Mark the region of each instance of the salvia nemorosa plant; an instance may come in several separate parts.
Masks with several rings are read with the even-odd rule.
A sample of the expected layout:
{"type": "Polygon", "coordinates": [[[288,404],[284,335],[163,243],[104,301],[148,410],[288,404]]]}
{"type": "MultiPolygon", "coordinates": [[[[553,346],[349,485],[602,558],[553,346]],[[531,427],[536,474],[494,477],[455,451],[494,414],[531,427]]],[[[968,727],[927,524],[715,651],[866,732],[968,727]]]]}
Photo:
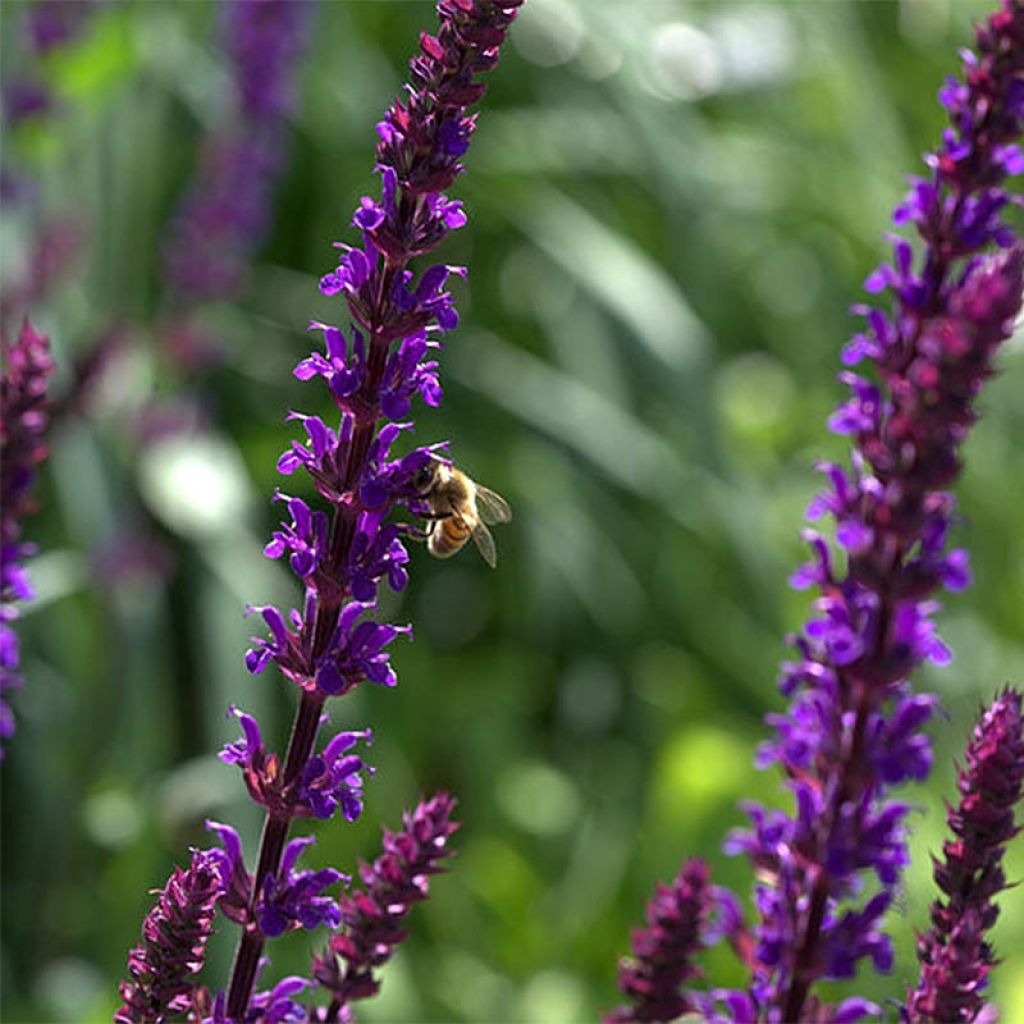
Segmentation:
{"type": "Polygon", "coordinates": [[[396,591],[406,587],[408,555],[402,539],[412,528],[390,520],[397,507],[428,516],[422,488],[423,471],[438,458],[438,445],[416,448],[399,459],[389,456],[397,437],[411,430],[414,399],[437,407],[442,397],[438,376],[439,337],[458,324],[447,278],[465,269],[442,264],[412,267],[467,220],[461,203],[444,194],[459,175],[477,118],[467,111],[486,91],[478,76],[497,65],[500,48],[523,0],[439,0],[437,34],[422,33],[407,88],[378,125],[377,170],[382,181],[380,198],[363,197],[353,217],[360,244],[338,243],[339,263],[319,284],[323,294],[340,296],[351,320],[347,329],[313,322],[326,348],[299,362],[294,374],[302,381],[321,379],[339,412],[336,423],[292,412],[306,436],[284,452],[277,465],[283,475],[307,472],[325,507],[313,508],[300,498],[276,495],[286,516],[264,551],[270,558],[286,558],[304,590],[302,606],[285,614],[272,606],[256,607],[269,631],[245,655],[249,671],[259,673],[271,664],[300,691],[296,715],[285,756],[267,751],[256,719],[234,708],[243,736],[220,755],[241,768],[248,791],[266,815],[254,872],[247,870],[240,837],[229,825],[210,823],[221,844],[172,877],[130,966],[134,981],[124,983],[118,1021],[158,1021],[176,1012],[189,992],[198,1019],[277,1022],[291,1019],[350,1020],[350,1003],[375,992],[373,969],[387,960],[402,937],[401,922],[410,905],[423,897],[454,829],[451,798],[441,793],[406,816],[403,832],[385,836],[384,855],[361,871],[364,888],[336,901],[323,890],[346,878],[335,869],[299,870],[296,863],[312,837],[287,838],[294,818],[356,818],[362,811],[362,780],[368,769],[355,747],[369,732],[339,733],[315,752],[327,702],[363,684],[396,685],[387,647],[399,636],[411,636],[411,627],[377,621],[377,591],[383,579],[396,591]],[[286,978],[269,991],[252,995],[267,940],[288,931],[324,924],[334,933],[323,954],[313,960],[310,979],[286,978]],[[206,873],[212,863],[219,879],[218,908],[243,929],[227,990],[214,995],[196,990],[191,981],[212,923],[206,873]],[[300,1011],[293,997],[315,985],[330,995],[329,1005],[300,1011]],[[157,1009],[147,1002],[157,990],[176,1002],[157,1009]]]}
{"type": "MultiPolygon", "coordinates": [[[[976,52],[965,54],[963,79],[950,78],[939,94],[951,124],[893,217],[895,225],[916,231],[918,244],[895,237],[894,257],[867,278],[869,293],[888,293],[889,309],[856,306],[866,325],[842,351],[845,365],[872,364],[871,378],[848,369],[840,376],[852,393],[828,422],[832,432],[853,438],[851,465],[822,464],[828,487],[808,507],[809,519],[832,518],[836,547],[815,530],[805,531],[813,556],[790,580],[798,589],[817,588],[813,617],[791,641],[797,656],[782,666],[780,689],[791,702],[786,713],[768,716],[774,735],[758,752],[757,765],[780,765],[794,811],[746,805],[753,827],[730,835],[725,850],[749,856],[756,873],[753,925],[734,922],[729,938],[751,971],[744,990],[688,990],[693,953],[714,936],[694,937],[694,927],[721,905],[692,864],[648,910],[652,927],[633,942],[636,959],[623,965],[619,983],[631,1002],[610,1020],[670,1020],[688,1010],[717,1021],[855,1021],[878,1010],[860,997],[828,1007],[813,990],[818,981],[850,979],[866,957],[880,973],[892,969],[893,953],[882,924],[907,862],[905,823],[911,805],[890,795],[892,786],[928,776],[933,758],[923,727],[936,710],[936,698],[912,691],[908,677],[925,660],[945,665],[952,656],[934,628],[937,590],[959,591],[970,583],[966,552],[947,546],[955,502],[948,489],[960,471],[959,450],[977,414],[972,405],[1021,309],[1024,246],[1003,216],[1012,201],[1002,182],[1024,170],[1018,139],[1024,126],[1024,0],[1005,0],[978,30],[976,52]],[[663,918],[660,907],[688,902],[696,916],[663,918]]],[[[975,1020],[993,954],[982,936],[995,917],[989,897],[1002,886],[995,850],[1013,832],[1011,808],[1023,768],[1019,740],[1005,743],[997,770],[989,748],[993,735],[1019,735],[1019,700],[1009,693],[992,705],[967,756],[965,807],[952,819],[957,836],[937,877],[949,900],[933,913],[934,928],[921,939],[922,981],[905,1010],[912,1020],[975,1020]]]]}
{"type": "Polygon", "coordinates": [[[219,6],[218,44],[230,77],[230,94],[216,128],[201,142],[198,168],[170,226],[164,253],[167,278],[179,306],[236,298],[246,281],[252,255],[269,230],[274,187],[285,166],[287,120],[294,106],[298,74],[317,4],[291,0],[222,0],[219,6]]]}
{"type": "Polygon", "coordinates": [[[54,368],[47,337],[37,333],[26,320],[16,339],[0,341],[0,520],[0,759],[3,755],[3,744],[14,732],[14,715],[7,702],[7,693],[21,685],[19,647],[13,624],[18,615],[16,602],[30,600],[34,592],[23,562],[35,552],[35,546],[22,540],[23,518],[34,510],[33,491],[37,467],[47,454],[46,434],[49,419],[47,387],[54,368]]]}

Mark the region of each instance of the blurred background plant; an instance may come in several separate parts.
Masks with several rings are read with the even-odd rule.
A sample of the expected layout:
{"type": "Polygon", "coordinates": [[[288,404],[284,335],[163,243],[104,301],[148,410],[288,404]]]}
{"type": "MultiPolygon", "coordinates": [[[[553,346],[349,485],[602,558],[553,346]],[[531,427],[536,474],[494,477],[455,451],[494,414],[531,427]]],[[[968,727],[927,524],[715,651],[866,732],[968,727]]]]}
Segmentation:
{"type": "MultiPolygon", "coordinates": [[[[447,345],[445,411],[421,416],[419,442],[449,438],[460,466],[510,499],[518,518],[499,538],[499,571],[492,574],[471,551],[445,564],[415,550],[415,583],[386,614],[415,620],[420,642],[395,651],[401,692],[363,688],[347,701],[351,723],[376,729],[366,815],[354,826],[320,828],[311,867],[375,855],[380,824],[438,787],[459,796],[458,859],[410,919],[412,931],[364,1020],[587,1020],[617,1001],[614,966],[656,880],[673,878],[684,854],[708,857],[718,881],[747,891],[746,865],[720,855],[720,836],[741,821],[737,798],[769,799],[777,780],[748,768],[764,712],[782,706],[774,684],[784,636],[808,608],[785,580],[802,558],[801,512],[819,483],[811,462],[844,450],[823,426],[842,389],[835,378],[862,279],[880,260],[889,211],[943,124],[935,94],[987,3],[910,0],[883,3],[777,4],[529,0],[485,100],[462,191],[474,228],[449,240],[442,258],[474,268],[460,299],[463,324],[447,345]]],[[[210,3],[95,3],[73,33],[41,54],[24,45],[25,2],[0,6],[4,80],[31,70],[53,98],[45,111],[5,125],[3,164],[32,184],[30,202],[3,195],[3,284],[25,281],[42,224],[74,225],[77,256],[30,310],[55,347],[58,396],[77,396],[56,422],[39,492],[43,508],[25,527],[42,552],[30,567],[39,595],[19,621],[26,688],[14,696],[19,731],[8,746],[3,783],[3,1019],[31,1021],[109,1020],[124,962],[151,897],[190,844],[205,845],[204,816],[241,823],[248,847],[259,825],[238,778],[214,756],[238,729],[223,711],[234,700],[258,715],[270,746],[284,745],[293,695],[246,674],[244,604],[294,600],[286,571],[260,554],[278,515],[270,505],[276,457],[291,437],[283,415],[307,399],[289,369],[308,350],[307,319],[336,313],[315,288],[343,219],[369,185],[373,123],[398,86],[426,9],[417,3],[320,3],[284,147],[271,228],[237,300],[206,303],[198,316],[217,356],[185,365],[157,328],[169,300],[161,246],[208,129],[222,116],[230,87],[210,3]],[[84,399],[74,391],[75,373],[99,350],[108,354],[84,399]]],[[[911,789],[914,866],[888,923],[897,943],[897,973],[855,985],[868,998],[900,998],[917,978],[912,936],[933,895],[928,854],[940,850],[954,758],[982,700],[1024,665],[1024,539],[1013,524],[1024,501],[1024,355],[1019,337],[1008,346],[967,449],[955,542],[970,549],[977,582],[939,618],[956,657],[949,669],[922,672],[919,687],[940,692],[951,717],[933,724],[937,758],[928,788],[911,789]]],[[[993,937],[1005,960],[992,990],[1008,1021],[1024,1012],[1024,915],[1012,890],[993,937]]],[[[303,970],[315,941],[303,932],[278,942],[275,971],[303,970]]],[[[720,985],[742,980],[725,951],[708,968],[720,985]]],[[[1009,878],[1024,876],[1020,843],[1006,857],[1009,878]]],[[[223,975],[233,935],[210,946],[223,975]]]]}

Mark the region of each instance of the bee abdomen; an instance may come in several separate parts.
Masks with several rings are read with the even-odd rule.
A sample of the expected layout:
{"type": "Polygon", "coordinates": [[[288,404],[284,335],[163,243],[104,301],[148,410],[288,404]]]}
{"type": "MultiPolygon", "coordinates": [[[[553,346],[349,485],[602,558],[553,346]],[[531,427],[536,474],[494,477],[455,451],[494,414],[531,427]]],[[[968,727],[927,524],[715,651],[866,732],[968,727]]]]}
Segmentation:
{"type": "Polygon", "coordinates": [[[440,558],[450,557],[458,552],[466,543],[472,531],[470,527],[455,517],[451,517],[440,521],[429,538],[428,548],[431,554],[440,558]]]}

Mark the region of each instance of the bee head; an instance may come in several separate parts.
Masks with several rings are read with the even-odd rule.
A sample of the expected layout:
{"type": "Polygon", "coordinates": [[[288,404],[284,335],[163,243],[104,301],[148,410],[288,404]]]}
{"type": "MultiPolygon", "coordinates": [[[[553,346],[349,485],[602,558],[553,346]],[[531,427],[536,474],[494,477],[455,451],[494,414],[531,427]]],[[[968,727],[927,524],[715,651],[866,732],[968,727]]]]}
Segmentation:
{"type": "Polygon", "coordinates": [[[412,484],[415,490],[421,494],[427,494],[434,486],[440,470],[443,464],[432,457],[427,463],[417,470],[413,477],[412,484]]]}

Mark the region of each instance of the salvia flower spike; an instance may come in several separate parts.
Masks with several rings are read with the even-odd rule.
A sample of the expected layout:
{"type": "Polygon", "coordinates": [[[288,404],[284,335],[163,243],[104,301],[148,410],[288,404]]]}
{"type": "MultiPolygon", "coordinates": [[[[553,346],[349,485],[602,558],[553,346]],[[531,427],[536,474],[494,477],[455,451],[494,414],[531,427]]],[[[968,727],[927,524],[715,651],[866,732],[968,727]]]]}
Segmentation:
{"type": "Polygon", "coordinates": [[[188,869],[175,868],[152,909],[143,922],[143,942],[129,953],[128,966],[132,980],[121,982],[120,994],[124,1002],[114,1015],[114,1024],[155,1024],[175,1017],[193,1007],[194,976],[203,968],[207,941],[213,932],[216,907],[225,890],[221,866],[211,853],[195,850],[188,869]]]}
{"type": "Polygon", "coordinates": [[[313,959],[312,972],[320,986],[331,994],[331,1003],[317,1019],[325,1024],[346,1019],[351,1002],[376,995],[380,985],[373,972],[389,960],[405,935],[403,924],[413,904],[428,898],[430,877],[444,870],[441,862],[454,854],[447,842],[458,826],[451,817],[456,802],[452,797],[442,792],[419,804],[413,812],[404,814],[402,830],[396,833],[383,832],[383,853],[373,863],[360,865],[360,878],[364,887],[343,895],[340,902],[341,927],[331,939],[324,954],[313,959]]]}
{"type": "Polygon", "coordinates": [[[993,899],[1007,885],[1001,862],[1006,846],[1020,830],[1013,817],[1024,790],[1024,725],[1022,721],[1022,694],[1008,686],[981,714],[966,749],[963,766],[958,771],[959,804],[948,809],[947,820],[953,836],[944,843],[942,859],[935,862],[934,878],[942,894],[931,906],[931,927],[918,938],[918,956],[921,964],[920,981],[909,995],[903,1018],[911,1024],[939,1021],[957,1024],[977,1021],[984,1006],[984,990],[996,958],[986,936],[1000,913],[993,899]]]}
{"type": "Polygon", "coordinates": [[[365,734],[345,733],[329,741],[318,756],[313,752],[325,702],[367,681],[389,687],[398,682],[388,654],[396,639],[412,636],[410,626],[378,622],[374,616],[381,580],[397,591],[406,587],[408,560],[401,527],[388,521],[391,510],[403,504],[421,512],[422,498],[413,484],[417,474],[436,456],[439,446],[420,447],[397,459],[390,450],[401,434],[412,430],[415,402],[439,405],[438,337],[458,324],[448,277],[465,275],[464,268],[438,264],[414,272],[409,262],[428,253],[467,220],[460,203],[442,194],[463,170],[461,162],[476,124],[468,109],[485,92],[478,76],[496,66],[501,44],[523,0],[443,0],[437,6],[441,24],[436,36],[423,34],[419,53],[410,63],[410,84],[378,126],[377,168],[381,181],[380,198],[364,197],[353,218],[360,244],[339,243],[340,262],[320,283],[323,294],[341,296],[352,321],[347,329],[313,322],[325,348],[298,363],[294,376],[325,385],[339,413],[336,423],[292,412],[304,435],[281,456],[277,467],[285,477],[305,471],[330,512],[280,492],[277,497],[284,518],[265,549],[266,556],[287,561],[305,593],[301,608],[285,613],[272,606],[254,607],[269,633],[255,636],[245,664],[256,674],[273,662],[301,694],[288,751],[282,760],[266,751],[254,719],[238,712],[244,739],[227,747],[221,757],[240,766],[251,794],[268,811],[255,873],[247,875],[238,838],[219,828],[234,881],[233,896],[224,902],[244,928],[226,998],[226,1014],[238,1018],[246,1012],[267,936],[314,919],[330,924],[332,911],[323,903],[315,913],[307,899],[326,899],[313,884],[327,877],[321,872],[297,881],[283,867],[295,846],[285,842],[293,817],[330,815],[338,809],[351,821],[362,809],[361,786],[366,766],[351,747],[365,734]]]}
{"type": "Polygon", "coordinates": [[[35,508],[32,494],[37,466],[47,455],[46,433],[49,420],[48,382],[54,368],[47,337],[36,332],[26,320],[13,343],[2,342],[2,366],[0,370],[0,759],[3,755],[2,743],[14,733],[14,716],[4,695],[21,685],[19,646],[12,624],[17,616],[16,602],[32,599],[33,590],[23,563],[35,550],[35,546],[22,541],[22,519],[35,508]]]}
{"type": "Polygon", "coordinates": [[[707,1020],[783,1022],[802,1020],[853,1021],[876,1010],[859,997],[828,1007],[812,990],[816,981],[852,978],[865,958],[880,972],[892,970],[892,946],[882,926],[907,861],[904,820],[911,807],[887,794],[892,785],[928,776],[933,756],[922,728],[935,711],[936,698],[912,692],[908,676],[925,660],[945,665],[952,655],[935,630],[936,590],[959,591],[971,582],[966,552],[947,545],[956,505],[946,489],[960,472],[959,449],[977,415],[972,405],[1021,309],[1024,247],[1001,215],[1011,201],[1002,181],[1024,170],[1024,157],[1017,145],[1024,123],[1024,0],[1007,0],[977,31],[977,52],[964,54],[964,81],[951,79],[939,94],[951,120],[938,149],[924,158],[928,174],[914,180],[893,221],[918,232],[919,247],[896,237],[893,259],[868,276],[867,291],[888,293],[891,309],[855,307],[866,324],[842,352],[846,367],[873,363],[872,379],[846,369],[841,378],[851,391],[828,425],[854,442],[852,465],[821,464],[828,485],[807,509],[810,521],[831,517],[840,556],[820,532],[804,532],[813,556],[791,579],[793,587],[817,589],[813,617],[792,641],[796,656],[782,666],[780,687],[791,703],[787,713],[768,716],[775,735],[758,752],[757,765],[780,764],[796,810],[789,812],[746,804],[752,827],[730,835],[725,851],[749,855],[756,869],[755,924],[730,939],[752,973],[749,989],[681,993],[681,1005],[696,1006],[707,1020]]]}
{"type": "Polygon", "coordinates": [[[625,1024],[672,1021],[696,1007],[684,984],[700,976],[701,972],[695,961],[695,955],[707,942],[709,923],[715,900],[708,867],[702,860],[691,860],[683,865],[671,885],[659,884],[646,912],[647,928],[634,930],[632,941],[633,958],[622,961],[619,968],[619,987],[631,1002],[605,1015],[604,1024],[625,1024]]]}
{"type": "MultiPolygon", "coordinates": [[[[203,1022],[307,1020],[326,1013],[333,1020],[349,1018],[348,1009],[303,1008],[294,997],[315,982],[293,977],[253,996],[267,939],[298,928],[352,926],[369,896],[336,899],[325,891],[348,878],[332,868],[298,870],[297,861],[312,838],[287,839],[292,820],[301,816],[357,818],[361,812],[363,780],[371,771],[356,748],[369,732],[340,732],[314,753],[327,698],[343,695],[366,681],[392,687],[397,680],[387,649],[399,636],[412,636],[410,627],[375,620],[379,582],[401,591],[408,580],[402,529],[387,518],[398,505],[425,512],[414,479],[444,446],[422,447],[396,459],[390,449],[403,432],[412,431],[414,401],[440,404],[436,335],[452,330],[458,322],[446,279],[465,270],[438,263],[417,273],[408,266],[467,221],[460,204],[441,194],[459,175],[476,119],[466,111],[485,91],[477,76],[497,65],[500,46],[523,0],[443,0],[436,6],[442,23],[436,36],[423,34],[404,98],[395,101],[377,130],[381,199],[364,197],[353,219],[361,245],[340,244],[341,262],[321,283],[321,292],[342,295],[353,322],[346,330],[315,322],[310,328],[322,335],[325,350],[299,362],[294,376],[324,383],[338,411],[336,426],[300,413],[289,414],[305,435],[281,456],[277,467],[284,476],[306,471],[330,512],[280,492],[276,497],[285,516],[264,550],[268,558],[285,559],[303,589],[302,607],[285,613],[272,606],[253,607],[269,633],[255,636],[245,664],[255,674],[273,663],[299,691],[299,705],[285,757],[268,750],[256,719],[234,707],[242,737],[224,747],[220,759],[239,767],[251,796],[267,812],[254,872],[246,867],[241,838],[230,825],[208,822],[221,844],[208,852],[221,878],[220,910],[243,928],[227,992],[192,991],[194,1010],[203,1022]]],[[[408,904],[422,898],[454,825],[449,819],[453,801],[441,794],[407,817],[405,832],[385,838],[386,855],[362,874],[372,894],[399,883],[394,870],[409,872],[400,893],[408,904]]],[[[362,986],[380,959],[368,951],[351,965],[362,986]]],[[[265,5],[234,3],[232,9],[278,6],[271,0],[265,5]]],[[[257,89],[258,106],[278,107],[257,89]]],[[[403,937],[394,927],[389,933],[392,949],[403,937]]],[[[346,989],[338,994],[346,1000],[359,997],[346,989]]]]}
{"type": "Polygon", "coordinates": [[[797,657],[783,666],[781,688],[793,700],[788,713],[768,718],[776,733],[759,754],[759,764],[780,763],[797,806],[793,815],[751,806],[752,830],[732,837],[727,849],[748,854],[758,870],[756,945],[751,998],[765,1020],[798,1020],[816,1009],[810,989],[816,980],[851,978],[864,957],[883,973],[892,967],[892,949],[881,925],[907,860],[903,820],[910,806],[887,796],[889,786],[928,775],[932,754],[921,728],[933,712],[935,699],[912,693],[907,676],[926,659],[944,665],[952,655],[934,630],[935,590],[960,590],[971,581],[965,552],[947,546],[955,500],[945,489],[959,473],[959,449],[977,415],[971,406],[1020,310],[1024,248],[1000,215],[1011,199],[1000,183],[1024,168],[1024,158],[1016,144],[1024,124],[1024,2],[1008,0],[977,32],[977,53],[965,56],[964,82],[951,80],[939,95],[952,121],[938,150],[926,157],[928,176],[914,180],[893,221],[914,228],[921,239],[921,258],[903,238],[894,240],[894,258],[867,278],[869,292],[888,292],[892,311],[858,306],[866,325],[843,352],[848,367],[867,360],[875,365],[873,381],[848,370],[842,376],[852,395],[832,416],[830,428],[855,442],[852,466],[822,465],[828,484],[807,510],[811,520],[831,516],[845,559],[836,559],[822,535],[808,530],[813,559],[794,576],[793,585],[818,589],[814,617],[793,641],[797,657]]]}

